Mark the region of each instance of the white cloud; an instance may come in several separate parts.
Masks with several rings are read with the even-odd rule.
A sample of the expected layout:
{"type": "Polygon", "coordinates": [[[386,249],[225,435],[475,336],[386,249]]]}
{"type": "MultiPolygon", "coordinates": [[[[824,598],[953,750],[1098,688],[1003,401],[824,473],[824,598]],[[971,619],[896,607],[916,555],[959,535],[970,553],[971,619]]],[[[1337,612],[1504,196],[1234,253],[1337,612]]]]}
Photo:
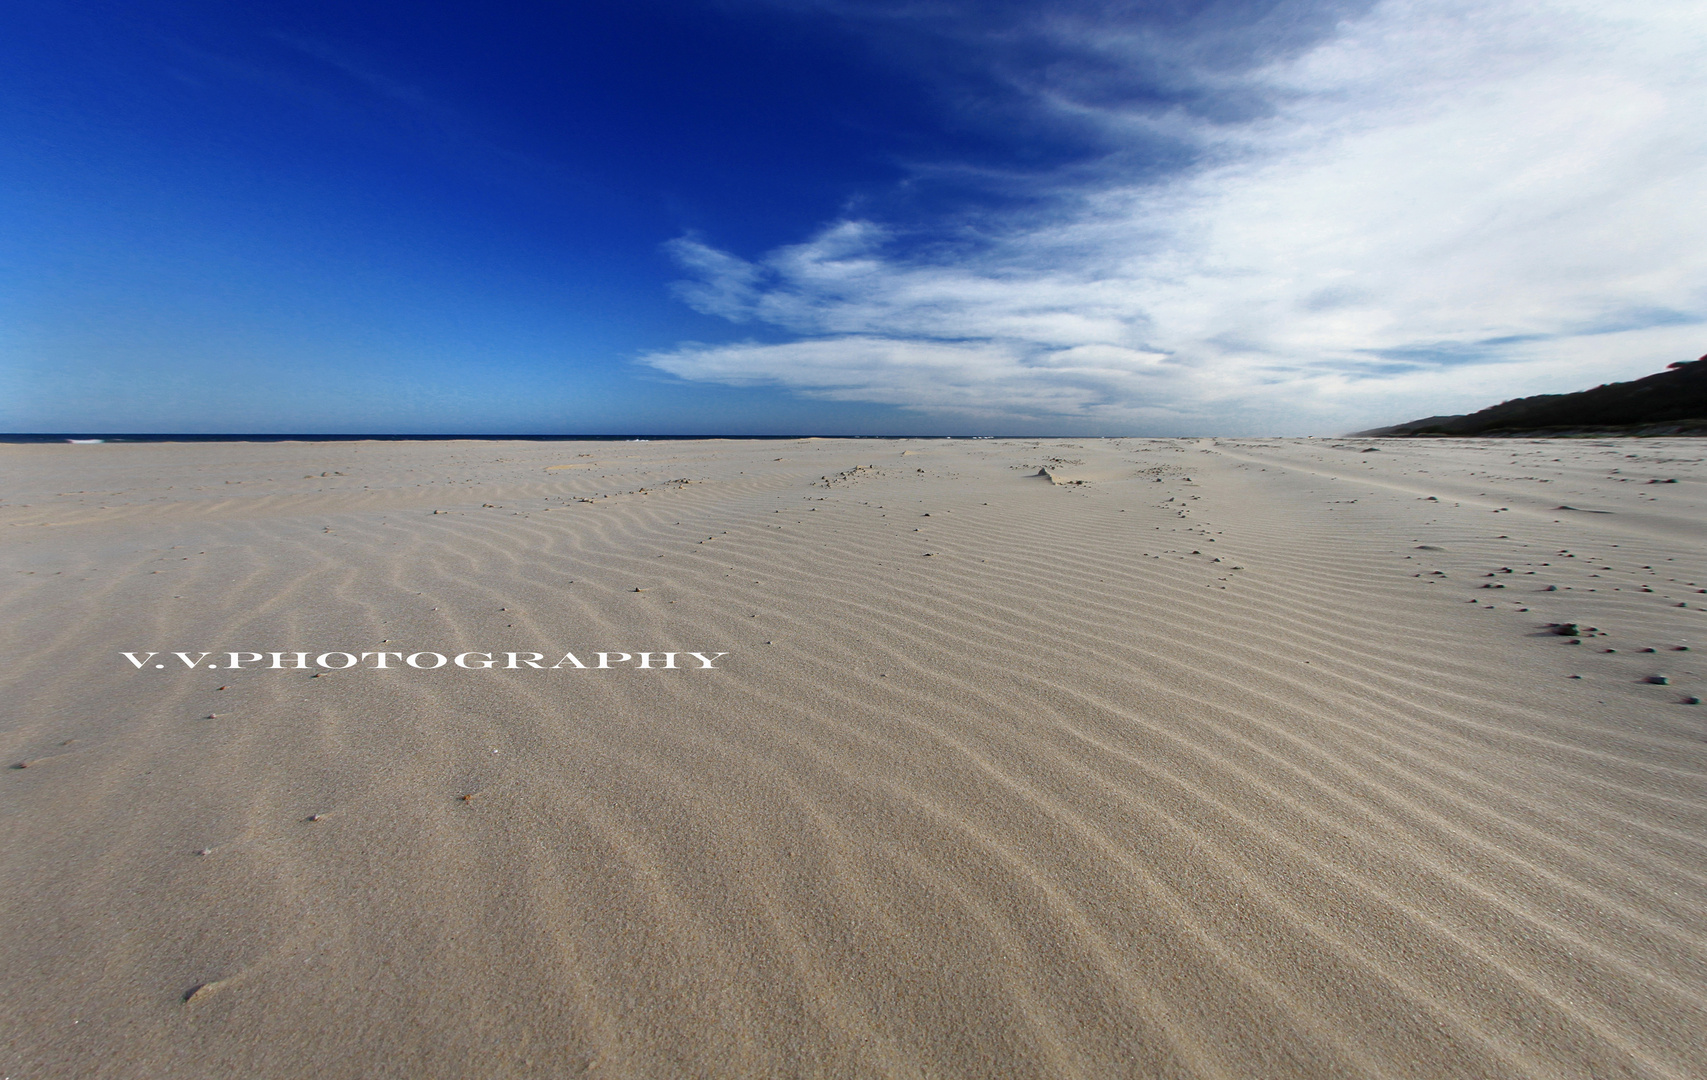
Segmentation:
{"type": "Polygon", "coordinates": [[[781,384],[823,399],[873,402],[989,420],[1022,419],[1041,422],[1066,416],[1098,417],[1110,414],[1107,399],[1111,386],[1126,391],[1117,419],[1146,414],[1159,421],[1169,414],[1164,410],[1145,410],[1140,404],[1148,384],[1159,388],[1169,380],[1157,355],[1111,345],[1087,345],[1029,356],[1021,343],[994,341],[962,343],[869,336],[838,336],[778,344],[689,346],[648,358],[649,363],[681,377],[736,385],[781,384]]]}
{"type": "Polygon", "coordinates": [[[1453,3],[1384,2],[1305,54],[1244,76],[1238,92],[1263,94],[1276,104],[1270,116],[1234,124],[1110,109],[1096,119],[1135,143],[1161,126],[1188,134],[1208,163],[1159,185],[1108,177],[1061,187],[1050,219],[1015,226],[971,250],[906,255],[879,224],[847,220],[749,263],[691,238],[675,242],[675,254],[697,277],[678,294],[702,312],[775,326],[804,338],[790,343],[687,347],[643,359],[686,379],[781,385],[809,395],[989,418],[1057,418],[1103,429],[1218,431],[1324,430],[1478,407],[1497,398],[1640,375],[1707,347],[1707,12],[1696,3],[1453,3]]]}

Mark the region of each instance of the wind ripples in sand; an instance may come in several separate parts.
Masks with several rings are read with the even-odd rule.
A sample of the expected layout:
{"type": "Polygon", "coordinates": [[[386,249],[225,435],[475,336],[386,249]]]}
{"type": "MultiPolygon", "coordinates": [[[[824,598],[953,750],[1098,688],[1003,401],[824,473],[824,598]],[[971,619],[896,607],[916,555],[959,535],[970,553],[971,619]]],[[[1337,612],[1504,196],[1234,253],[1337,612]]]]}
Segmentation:
{"type": "MultiPolygon", "coordinates": [[[[1435,585],[1415,556],[1447,510],[1421,499],[1417,468],[1476,464],[1463,446],[1345,469],[1325,445],[1087,444],[1055,449],[1057,484],[1027,483],[1039,450],[1001,443],[899,448],[830,442],[610,448],[573,470],[562,446],[502,447],[499,462],[472,461],[468,447],[369,447],[337,465],[367,487],[144,502],[114,512],[32,505],[0,615],[16,626],[19,664],[62,677],[10,675],[11,824],[7,1000],[22,1065],[119,1077],[141,1065],[193,1075],[841,1075],[1690,1077],[1707,1069],[1707,788],[1698,730],[1605,657],[1534,631],[1542,616],[1471,593],[1470,572],[1565,547],[1550,519],[1453,520],[1435,585]],[[187,672],[157,679],[77,658],[132,648],[728,651],[716,671],[187,672]],[[76,1003],[94,1035],[46,1019],[76,1003]]],[[[1596,592],[1594,615],[1629,638],[1679,639],[1688,610],[1596,592]]],[[[1699,552],[1609,517],[1602,545],[1647,543],[1631,572],[1699,552]]],[[[332,486],[325,447],[265,448],[272,472],[332,486]]]]}

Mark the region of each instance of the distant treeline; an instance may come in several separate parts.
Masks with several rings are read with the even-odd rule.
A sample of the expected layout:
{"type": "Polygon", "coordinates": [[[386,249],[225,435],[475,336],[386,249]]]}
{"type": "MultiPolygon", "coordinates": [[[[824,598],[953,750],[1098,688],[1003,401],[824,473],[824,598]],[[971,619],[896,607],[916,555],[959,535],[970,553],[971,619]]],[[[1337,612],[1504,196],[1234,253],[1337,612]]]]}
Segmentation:
{"type": "Polygon", "coordinates": [[[1364,436],[1541,436],[1616,434],[1637,435],[1707,435],[1707,355],[1696,361],[1673,363],[1665,371],[1630,382],[1604,384],[1593,389],[1567,394],[1541,395],[1507,401],[1468,415],[1430,417],[1403,424],[1357,433],[1364,436]]]}

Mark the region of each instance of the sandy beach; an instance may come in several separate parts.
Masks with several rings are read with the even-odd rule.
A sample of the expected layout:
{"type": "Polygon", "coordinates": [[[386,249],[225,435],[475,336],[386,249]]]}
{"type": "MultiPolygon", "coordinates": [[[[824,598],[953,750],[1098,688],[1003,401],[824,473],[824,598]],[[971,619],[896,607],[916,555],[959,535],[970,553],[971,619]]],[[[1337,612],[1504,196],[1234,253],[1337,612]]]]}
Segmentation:
{"type": "Polygon", "coordinates": [[[0,446],[5,561],[0,878],[0,1076],[21,1077],[1707,1077],[1707,704],[1707,448],[1700,440],[865,440],[108,444],[0,446]]]}

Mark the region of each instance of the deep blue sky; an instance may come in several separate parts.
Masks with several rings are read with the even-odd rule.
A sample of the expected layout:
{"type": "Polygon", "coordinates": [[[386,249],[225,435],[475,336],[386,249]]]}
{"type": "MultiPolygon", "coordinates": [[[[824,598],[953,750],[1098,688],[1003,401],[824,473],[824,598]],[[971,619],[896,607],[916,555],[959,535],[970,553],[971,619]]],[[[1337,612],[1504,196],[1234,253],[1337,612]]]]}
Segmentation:
{"type": "MultiPolygon", "coordinates": [[[[1619,263],[1527,290],[1492,317],[1474,298],[1417,294],[1368,259],[1373,246],[1416,261],[1447,241],[1467,279],[1503,277],[1522,228],[1491,248],[1430,217],[1396,238],[1385,205],[1407,158],[1381,148],[1534,130],[1553,55],[1571,56],[1572,32],[1490,23],[1447,3],[1421,18],[1363,4],[1207,3],[622,2],[553,4],[53,3],[13,0],[0,50],[0,430],[830,433],[1008,431],[1238,431],[1409,418],[1500,390],[1572,389],[1585,373],[1636,374],[1674,356],[1707,308],[1699,265],[1665,221],[1628,259],[1668,275],[1644,286],[1619,263]],[[1467,38],[1421,73],[1353,70],[1368,44],[1404,36],[1467,38]],[[1452,112],[1467,89],[1513,103],[1491,115],[1452,112]],[[1599,277],[1623,291],[1585,315],[1581,282],[1599,277]]],[[[1485,153],[1443,168],[1423,194],[1489,190],[1485,153]]],[[[1619,154],[1652,175],[1654,147],[1694,118],[1672,114],[1619,154]]],[[[1671,24],[1629,40],[1618,76],[1646,70],[1671,24]]],[[[1540,198],[1575,207],[1608,181],[1592,170],[1540,198]]],[[[1665,177],[1686,183],[1702,156],[1674,139],[1665,177]]],[[[1604,128],[1562,130],[1538,152],[1561,155],[1604,128]]],[[[1634,87],[1681,99],[1693,84],[1634,87]]]]}

